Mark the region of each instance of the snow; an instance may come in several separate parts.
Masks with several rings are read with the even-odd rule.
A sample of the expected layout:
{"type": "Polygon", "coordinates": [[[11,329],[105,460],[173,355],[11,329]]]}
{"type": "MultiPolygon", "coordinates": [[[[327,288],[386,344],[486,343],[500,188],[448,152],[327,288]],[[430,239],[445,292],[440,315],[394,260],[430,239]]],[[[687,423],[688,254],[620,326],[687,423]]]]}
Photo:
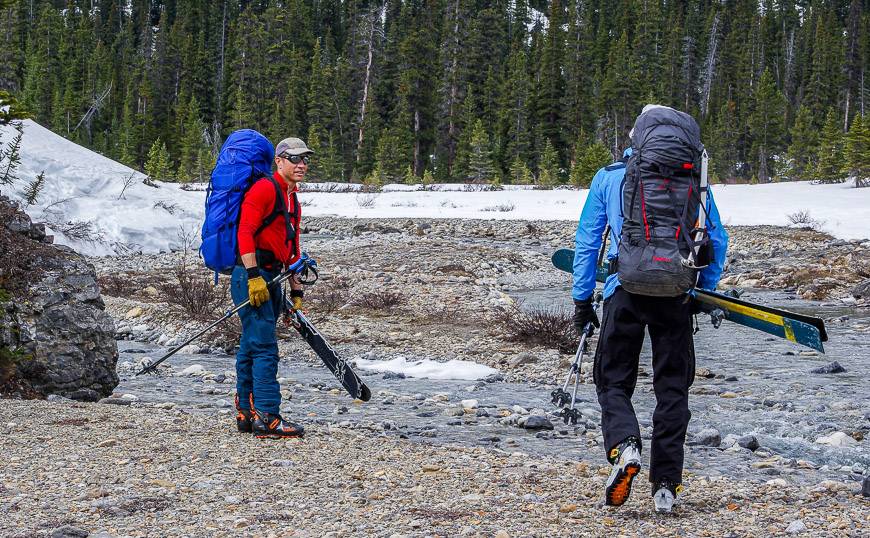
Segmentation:
{"type": "Polygon", "coordinates": [[[409,377],[424,378],[439,380],[453,380],[476,381],[498,373],[498,371],[490,367],[472,362],[455,359],[445,362],[438,362],[431,360],[409,361],[402,356],[388,361],[381,361],[362,359],[356,359],[356,364],[360,369],[381,372],[401,373],[409,377]]]}
{"type": "MultiPolygon", "coordinates": [[[[197,245],[204,207],[205,185],[192,183],[185,191],[177,184],[157,182],[159,189],[143,184],[144,175],[73,143],[27,119],[24,126],[18,181],[13,185],[0,187],[3,194],[22,201],[22,190],[41,172],[45,171],[45,185],[37,204],[24,208],[35,221],[46,222],[57,243],[65,244],[84,254],[93,255],[133,252],[151,253],[178,249],[191,237],[197,245]],[[94,236],[89,240],[69,238],[60,232],[71,223],[90,223],[94,236]],[[128,177],[132,183],[123,190],[128,177]]],[[[387,185],[378,193],[362,192],[361,186],[338,183],[306,184],[306,191],[300,193],[304,215],[362,218],[443,218],[509,220],[558,220],[577,221],[588,191],[570,189],[536,190],[529,186],[506,186],[502,191],[478,191],[482,186],[449,184],[427,186],[387,185]]],[[[852,182],[826,185],[794,182],[759,185],[714,185],[712,189],[724,223],[728,225],[790,225],[789,215],[805,211],[821,230],[843,239],[870,239],[870,188],[855,189],[852,182]]],[[[0,127],[0,144],[6,145],[15,134],[13,126],[0,127]]]]}
{"type": "MultiPolygon", "coordinates": [[[[24,209],[36,221],[45,222],[56,243],[68,245],[81,253],[99,255],[133,251],[152,252],[166,251],[181,245],[185,234],[198,233],[203,213],[204,193],[183,191],[175,184],[158,183],[159,189],[143,184],[144,175],[74,143],[29,120],[25,120],[21,150],[21,165],[17,171],[18,180],[10,189],[4,186],[2,193],[14,199],[22,200],[21,191],[41,173],[45,171],[45,184],[36,204],[24,209]],[[90,240],[67,238],[61,231],[70,222],[86,222],[92,225],[94,233],[90,240]],[[126,181],[132,176],[132,183],[120,196],[126,181]]],[[[16,134],[12,126],[0,127],[0,141],[5,145],[16,134]]]]}

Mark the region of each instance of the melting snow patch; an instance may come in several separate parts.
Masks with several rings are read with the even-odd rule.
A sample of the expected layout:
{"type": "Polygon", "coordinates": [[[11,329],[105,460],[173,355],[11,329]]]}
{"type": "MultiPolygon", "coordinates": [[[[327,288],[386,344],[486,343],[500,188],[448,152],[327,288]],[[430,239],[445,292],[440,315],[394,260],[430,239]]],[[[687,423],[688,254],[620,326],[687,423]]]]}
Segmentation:
{"type": "Polygon", "coordinates": [[[383,361],[360,359],[356,360],[357,366],[362,369],[380,372],[387,372],[402,373],[409,377],[425,378],[440,380],[461,380],[472,381],[482,379],[499,372],[495,369],[469,361],[453,360],[446,362],[439,362],[431,360],[409,361],[402,356],[391,360],[383,361]]]}

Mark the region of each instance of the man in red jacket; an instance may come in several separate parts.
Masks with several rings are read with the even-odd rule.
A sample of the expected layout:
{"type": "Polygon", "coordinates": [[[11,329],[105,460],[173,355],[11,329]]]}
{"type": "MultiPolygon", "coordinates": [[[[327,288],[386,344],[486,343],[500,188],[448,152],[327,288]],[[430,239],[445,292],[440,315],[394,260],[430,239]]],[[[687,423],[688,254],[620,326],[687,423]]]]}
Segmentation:
{"type": "MultiPolygon", "coordinates": [[[[301,208],[296,195],[298,183],[304,180],[313,151],[299,138],[286,138],[276,146],[276,170],[271,178],[262,178],[254,183],[243,198],[238,231],[239,257],[232,275],[231,290],[233,301],[238,304],[250,298],[250,304],[239,312],[242,324],[242,335],[236,361],[237,381],[236,405],[238,431],[251,432],[258,438],[276,438],[303,437],[304,427],[282,419],[280,412],[281,395],[277,375],[279,361],[276,328],[284,297],[280,287],[267,288],[267,284],[300,257],[300,233],[301,208]]],[[[303,293],[301,283],[290,279],[291,295],[294,308],[301,308],[303,293]]]]}

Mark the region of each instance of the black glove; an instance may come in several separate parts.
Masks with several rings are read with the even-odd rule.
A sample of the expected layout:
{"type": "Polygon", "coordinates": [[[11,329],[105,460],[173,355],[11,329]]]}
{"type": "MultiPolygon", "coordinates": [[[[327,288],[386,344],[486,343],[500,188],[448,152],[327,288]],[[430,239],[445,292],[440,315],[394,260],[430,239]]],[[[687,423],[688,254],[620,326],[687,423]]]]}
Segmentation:
{"type": "Polygon", "coordinates": [[[600,323],[596,313],[592,305],[592,296],[584,300],[574,300],[575,308],[573,319],[574,325],[578,333],[581,333],[590,321],[596,327],[600,327],[600,323]]]}

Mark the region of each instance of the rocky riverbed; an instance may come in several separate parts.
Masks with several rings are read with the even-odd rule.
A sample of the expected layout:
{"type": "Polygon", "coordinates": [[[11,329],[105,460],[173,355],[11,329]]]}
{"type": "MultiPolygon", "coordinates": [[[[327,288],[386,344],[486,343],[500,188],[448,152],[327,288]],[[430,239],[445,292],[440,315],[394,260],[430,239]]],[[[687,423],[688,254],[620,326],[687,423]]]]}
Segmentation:
{"type": "MultiPolygon", "coordinates": [[[[827,357],[728,323],[715,331],[702,320],[697,342],[698,366],[693,391],[685,502],[673,518],[653,515],[647,485],[642,478],[628,506],[613,512],[597,505],[604,476],[598,409],[592,384],[580,384],[577,405],[583,415],[576,425],[561,422],[548,395],[562,381],[573,355],[512,341],[501,312],[520,302],[526,309],[570,306],[570,276],[551,269],[550,252],[573,243],[571,223],[428,220],[355,220],[324,217],[308,220],[304,246],[321,264],[321,281],[306,293],[311,316],[343,356],[352,360],[468,360],[497,369],[499,373],[478,381],[441,381],[362,371],[375,396],[365,405],[347,397],[303,342],[287,329],[281,330],[283,413],[307,425],[306,441],[260,443],[232,431],[233,358],[222,350],[231,339],[232,323],[200,340],[169,360],[159,376],[132,376],[145,357],[157,358],[214,314],[184,310],[178,296],[200,288],[177,284],[188,273],[177,269],[199,263],[188,253],[92,259],[103,285],[107,312],[115,318],[120,354],[116,394],[100,404],[12,402],[0,429],[0,446],[11,462],[0,469],[0,535],[47,535],[63,525],[107,535],[457,535],[514,536],[623,533],[678,535],[864,535],[870,500],[861,494],[870,473],[870,394],[866,385],[870,332],[867,286],[870,242],[842,242],[812,231],[765,227],[733,228],[726,283],[750,288],[745,298],[825,317],[831,337],[827,357]],[[28,516],[39,505],[39,522],[28,516]]],[[[635,399],[644,434],[648,438],[653,400],[650,377],[642,373],[635,399]]],[[[650,372],[648,347],[641,361],[650,372]]]]}

